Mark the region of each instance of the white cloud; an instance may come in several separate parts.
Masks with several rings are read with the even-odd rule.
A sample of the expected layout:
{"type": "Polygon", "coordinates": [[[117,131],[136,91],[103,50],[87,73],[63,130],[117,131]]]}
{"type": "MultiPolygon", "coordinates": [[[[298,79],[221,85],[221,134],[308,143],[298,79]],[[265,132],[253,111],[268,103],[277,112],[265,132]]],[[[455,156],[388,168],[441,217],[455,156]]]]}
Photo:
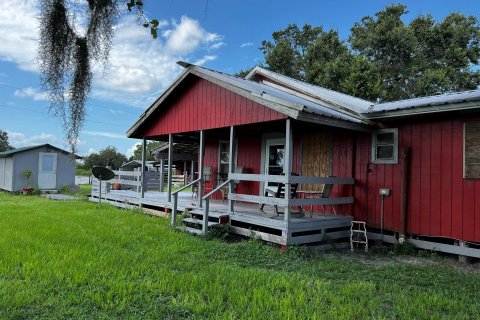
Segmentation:
{"type": "Polygon", "coordinates": [[[126,135],[121,133],[112,132],[94,131],[83,131],[82,133],[86,134],[87,135],[99,137],[104,137],[118,139],[127,139],[126,135]]]}
{"type": "Polygon", "coordinates": [[[28,88],[19,89],[15,90],[14,95],[18,97],[29,97],[36,101],[47,101],[49,100],[48,95],[46,92],[41,92],[38,90],[31,87],[26,87],[28,88]]]}
{"type": "Polygon", "coordinates": [[[25,147],[43,144],[47,143],[53,145],[59,146],[60,145],[64,145],[64,141],[62,139],[58,138],[54,135],[49,133],[42,133],[38,135],[28,136],[23,133],[12,131],[7,131],[9,139],[10,144],[16,148],[25,147]]]}
{"type": "Polygon", "coordinates": [[[39,11],[35,0],[12,0],[10,1],[0,1],[0,59],[6,61],[17,63],[20,69],[28,71],[37,71],[36,56],[38,33],[38,17],[39,11]]]}
{"type": "Polygon", "coordinates": [[[254,43],[250,42],[247,42],[243,43],[239,46],[242,48],[249,47],[254,45],[254,43]]]}
{"type": "Polygon", "coordinates": [[[180,22],[181,23],[173,22],[173,29],[167,30],[163,32],[163,35],[166,39],[166,46],[168,51],[174,54],[183,55],[187,55],[191,53],[203,44],[208,44],[220,41],[223,37],[214,33],[210,33],[201,27],[198,21],[191,19],[186,16],[182,16],[180,22]]]}
{"type": "MultiPolygon", "coordinates": [[[[163,36],[154,40],[145,29],[137,24],[134,17],[127,15],[117,27],[117,34],[113,44],[109,61],[110,63],[106,75],[98,80],[99,86],[94,90],[93,94],[96,98],[120,103],[131,106],[145,108],[149,106],[155,99],[178,75],[183,69],[175,63],[180,60],[194,59],[200,52],[209,50],[213,47],[221,47],[216,43],[222,43],[222,37],[214,33],[209,33],[201,27],[198,21],[183,16],[180,22],[170,25],[164,21],[160,22],[163,36]]],[[[217,58],[213,55],[208,55],[201,58],[196,58],[200,65],[217,58]]]]}
{"type": "Polygon", "coordinates": [[[217,42],[210,46],[210,50],[211,49],[213,50],[218,49],[223,46],[225,46],[227,45],[223,42],[217,42]]]}
{"type": "Polygon", "coordinates": [[[207,55],[195,61],[193,64],[198,65],[202,65],[209,61],[215,60],[218,57],[214,55],[207,55]]]}
{"type": "MultiPolygon", "coordinates": [[[[204,63],[214,59],[214,55],[204,56],[208,51],[220,48],[224,44],[222,35],[205,30],[199,22],[186,16],[182,16],[179,21],[169,22],[165,20],[160,21],[159,30],[160,37],[155,40],[145,28],[138,23],[135,15],[128,14],[121,18],[119,24],[115,27],[116,33],[110,53],[109,64],[105,71],[98,65],[94,65],[95,78],[92,96],[104,100],[145,108],[178,76],[182,68],[175,63],[180,60],[193,61],[197,60],[204,63]]],[[[0,60],[15,62],[21,70],[38,71],[36,63],[37,49],[39,8],[37,0],[13,0],[9,1],[0,1],[0,60]]],[[[33,94],[24,93],[33,98],[33,94]]]]}
{"type": "Polygon", "coordinates": [[[133,156],[135,149],[136,151],[137,146],[143,144],[140,142],[138,142],[134,144],[133,143],[132,147],[129,148],[126,152],[126,157],[129,158],[133,156]]]}

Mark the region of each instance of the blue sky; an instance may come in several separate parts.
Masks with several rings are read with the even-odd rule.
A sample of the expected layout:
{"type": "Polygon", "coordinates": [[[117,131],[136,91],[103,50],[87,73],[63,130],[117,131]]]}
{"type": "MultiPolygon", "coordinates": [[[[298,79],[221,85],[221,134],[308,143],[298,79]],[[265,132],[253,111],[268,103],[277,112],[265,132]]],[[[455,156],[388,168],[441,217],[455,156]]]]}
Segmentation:
{"type": "MultiPolygon", "coordinates": [[[[109,66],[105,73],[97,66],[93,90],[87,105],[87,120],[79,136],[78,153],[84,155],[114,145],[120,152],[130,155],[137,140],[126,138],[126,131],[155,98],[160,95],[182,70],[175,62],[183,60],[228,73],[234,73],[263,62],[263,55],[258,49],[262,40],[271,39],[272,32],[285,28],[289,23],[320,25],[338,30],[342,38],[346,38],[352,26],[364,16],[374,14],[390,3],[405,3],[410,11],[407,21],[419,14],[431,14],[438,20],[455,11],[480,17],[480,6],[476,0],[466,1],[459,0],[451,1],[436,0],[424,1],[363,1],[357,0],[291,1],[281,0],[273,1],[251,0],[233,1],[211,0],[172,0],[162,1],[146,0],[146,14],[161,21],[158,40],[150,38],[148,31],[136,23],[133,15],[127,15],[120,20],[110,58],[109,66]]],[[[63,140],[64,136],[60,122],[48,115],[48,101],[40,89],[40,78],[36,64],[36,52],[38,33],[38,5],[36,0],[12,0],[0,2],[0,129],[8,132],[11,144],[16,147],[45,143],[50,143],[62,148],[67,148],[63,140]]]]}

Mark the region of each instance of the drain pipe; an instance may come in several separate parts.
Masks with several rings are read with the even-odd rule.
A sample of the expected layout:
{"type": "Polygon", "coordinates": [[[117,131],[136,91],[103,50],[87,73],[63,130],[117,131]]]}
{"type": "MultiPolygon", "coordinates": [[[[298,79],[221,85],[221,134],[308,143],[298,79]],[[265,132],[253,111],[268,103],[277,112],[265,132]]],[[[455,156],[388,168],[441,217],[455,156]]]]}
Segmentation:
{"type": "Polygon", "coordinates": [[[398,240],[400,244],[404,244],[406,240],[405,234],[406,232],[407,210],[407,203],[408,181],[408,174],[409,152],[409,147],[403,147],[401,156],[402,162],[401,192],[400,215],[400,219],[399,238],[398,240]]]}

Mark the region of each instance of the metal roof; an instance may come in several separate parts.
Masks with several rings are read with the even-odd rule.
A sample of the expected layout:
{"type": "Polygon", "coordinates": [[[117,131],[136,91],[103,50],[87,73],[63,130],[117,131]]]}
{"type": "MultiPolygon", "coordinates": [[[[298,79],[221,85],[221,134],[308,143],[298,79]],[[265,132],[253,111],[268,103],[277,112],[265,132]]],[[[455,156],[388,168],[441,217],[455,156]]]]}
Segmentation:
{"type": "Polygon", "coordinates": [[[258,74],[274,80],[282,84],[319,99],[329,103],[347,108],[357,113],[366,112],[375,103],[346,94],[311,84],[262,68],[257,66],[244,78],[251,80],[258,74]]]}
{"type": "Polygon", "coordinates": [[[429,106],[434,106],[446,104],[460,103],[463,102],[480,101],[480,90],[470,90],[472,91],[467,91],[443,94],[436,95],[416,98],[396,101],[389,102],[377,104],[370,108],[368,112],[390,111],[395,110],[405,109],[429,106]]]}
{"type": "MultiPolygon", "coordinates": [[[[25,147],[19,148],[14,149],[1,152],[0,153],[0,157],[7,157],[14,154],[23,152],[36,149],[38,148],[45,147],[53,149],[59,152],[61,152],[65,154],[72,154],[72,153],[49,144],[41,144],[43,145],[38,145],[25,147]]],[[[81,159],[82,157],[75,155],[74,155],[76,159],[81,159]]]]}
{"type": "Polygon", "coordinates": [[[132,137],[145,120],[154,112],[177,86],[188,76],[192,74],[218,84],[241,95],[254,100],[274,110],[294,119],[298,119],[342,127],[365,129],[365,125],[372,124],[371,119],[384,119],[402,116],[410,116],[425,113],[441,112],[472,108],[480,108],[480,90],[475,90],[410,99],[378,104],[328,89],[310,84],[258,67],[254,68],[245,79],[237,77],[184,62],[178,62],[185,70],[161,96],[145,111],[127,132],[127,136],[132,137]],[[267,79],[259,83],[252,80],[257,74],[267,79]]]}
{"type": "Polygon", "coordinates": [[[271,100],[271,97],[279,99],[278,103],[281,104],[284,102],[283,106],[285,107],[297,109],[299,111],[303,111],[319,115],[357,123],[363,123],[362,120],[347,113],[344,113],[331,108],[325,103],[316,103],[312,101],[264,84],[249,80],[233,76],[194,65],[189,65],[190,68],[217,79],[230,84],[234,86],[250,92],[251,94],[266,100],[271,100]]]}

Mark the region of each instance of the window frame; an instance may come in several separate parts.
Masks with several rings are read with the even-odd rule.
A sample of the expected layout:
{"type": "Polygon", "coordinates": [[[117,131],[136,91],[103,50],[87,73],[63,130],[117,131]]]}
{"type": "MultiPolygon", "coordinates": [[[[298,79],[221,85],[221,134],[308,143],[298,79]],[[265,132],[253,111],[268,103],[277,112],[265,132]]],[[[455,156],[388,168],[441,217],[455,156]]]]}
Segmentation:
{"type": "MultiPolygon", "coordinates": [[[[230,149],[229,143],[230,145],[230,141],[228,140],[219,140],[218,149],[218,158],[217,173],[220,174],[221,174],[220,170],[222,165],[226,165],[227,164],[229,165],[229,161],[228,163],[223,163],[221,160],[221,145],[223,144],[227,144],[228,146],[228,153],[230,149]]],[[[234,160],[234,166],[235,168],[237,164],[238,146],[237,140],[235,140],[234,160]]],[[[230,173],[227,170],[226,174],[230,173]]],[[[230,153],[229,155],[229,159],[231,157],[230,153]]]]}
{"type": "Polygon", "coordinates": [[[398,164],[398,128],[388,128],[386,129],[379,129],[372,132],[372,140],[371,157],[372,163],[379,164],[398,164]],[[377,135],[386,133],[393,133],[394,137],[393,145],[393,159],[387,159],[377,158],[377,135]]]}

